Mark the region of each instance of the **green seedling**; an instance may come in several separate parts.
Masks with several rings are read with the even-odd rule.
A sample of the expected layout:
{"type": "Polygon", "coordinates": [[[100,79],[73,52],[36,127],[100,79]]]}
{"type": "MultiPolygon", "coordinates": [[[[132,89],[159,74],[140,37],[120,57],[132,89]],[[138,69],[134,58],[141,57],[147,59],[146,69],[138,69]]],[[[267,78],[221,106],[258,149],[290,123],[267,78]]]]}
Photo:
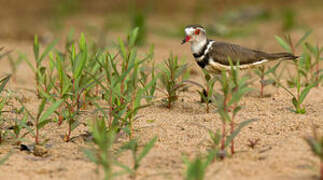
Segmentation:
{"type": "Polygon", "coordinates": [[[131,179],[136,179],[136,175],[139,168],[142,160],[150,151],[153,147],[156,141],[157,141],[157,137],[155,137],[147,143],[143,148],[141,152],[139,152],[139,145],[137,139],[133,139],[128,142],[121,147],[118,153],[120,153],[129,150],[131,151],[133,164],[131,167],[119,163],[119,166],[123,168],[126,172],[130,174],[131,179]]]}
{"type": "Polygon", "coordinates": [[[264,88],[268,85],[270,85],[274,83],[276,81],[270,77],[265,77],[271,74],[278,74],[276,73],[278,66],[279,68],[280,63],[277,63],[277,64],[270,68],[266,69],[266,67],[265,66],[261,66],[255,69],[254,70],[255,74],[259,77],[260,81],[260,97],[263,98],[264,96],[264,88]]]}
{"type": "Polygon", "coordinates": [[[215,151],[211,151],[205,156],[207,157],[204,157],[200,155],[197,156],[191,161],[188,160],[187,157],[183,157],[183,160],[186,166],[186,170],[185,179],[188,180],[201,180],[205,179],[205,175],[207,168],[213,161],[216,155],[215,151]]]}
{"type": "Polygon", "coordinates": [[[42,99],[38,107],[38,112],[36,116],[32,115],[31,111],[29,111],[23,103],[21,99],[17,98],[16,98],[20,103],[26,112],[28,116],[28,117],[32,119],[34,123],[34,129],[30,129],[29,132],[30,133],[34,136],[35,144],[40,144],[39,136],[40,132],[39,131],[46,125],[51,122],[51,119],[50,118],[53,113],[56,113],[55,112],[61,104],[62,104],[63,100],[59,100],[55,102],[53,102],[49,107],[45,107],[48,102],[48,100],[44,98],[42,99]]]}
{"type": "Polygon", "coordinates": [[[216,80],[216,78],[211,76],[207,71],[203,69],[204,78],[205,84],[204,86],[201,84],[195,81],[187,80],[183,81],[186,83],[190,83],[196,85],[202,89],[198,91],[199,95],[200,95],[201,103],[205,103],[206,105],[206,113],[209,113],[210,105],[211,104],[214,93],[214,88],[213,90],[216,80]]]}
{"type": "Polygon", "coordinates": [[[218,113],[220,114],[222,121],[222,128],[221,147],[221,151],[224,152],[226,147],[227,147],[228,143],[231,143],[231,154],[235,154],[234,145],[234,138],[240,131],[242,127],[255,120],[249,120],[245,121],[235,130],[235,118],[237,114],[242,108],[239,102],[243,96],[252,90],[252,89],[248,87],[246,82],[248,78],[245,76],[239,79],[239,71],[237,66],[233,66],[231,59],[229,57],[230,66],[231,64],[231,69],[228,76],[226,71],[221,72],[222,77],[218,77],[218,81],[220,82],[221,88],[221,92],[217,92],[214,97],[218,107],[218,113]],[[226,131],[226,124],[230,122],[230,136],[226,137],[227,132],[226,131]]]}
{"type": "Polygon", "coordinates": [[[25,61],[29,66],[34,73],[35,75],[36,84],[37,88],[36,93],[39,98],[41,98],[41,96],[40,91],[49,92],[48,87],[45,86],[49,83],[45,82],[48,78],[46,72],[46,67],[42,64],[43,60],[47,57],[49,53],[54,47],[57,43],[57,40],[54,41],[49,44],[41,54],[40,51],[40,47],[37,34],[34,38],[33,49],[34,55],[34,59],[35,67],[32,62],[26,58],[23,58],[25,61]]]}
{"type": "MultiPolygon", "coordinates": [[[[300,57],[298,61],[295,61],[296,70],[296,78],[293,84],[296,88],[296,94],[291,91],[286,87],[280,83],[276,81],[276,83],[292,96],[292,102],[294,106],[295,110],[293,110],[293,112],[301,114],[305,114],[306,112],[305,107],[302,107],[302,104],[308,94],[312,88],[316,86],[318,82],[314,82],[307,84],[305,84],[305,87],[302,87],[304,83],[303,84],[303,79],[302,77],[306,76],[306,71],[304,71],[304,67],[303,64],[305,64],[307,58],[308,58],[306,54],[303,53],[301,57],[300,57]]],[[[309,36],[310,32],[308,32],[304,34],[304,36],[296,43],[295,47],[292,41],[290,36],[286,36],[286,41],[279,37],[276,37],[276,38],[280,45],[290,53],[294,53],[296,48],[302,44],[308,36],[309,36]]]]}
{"type": "Polygon", "coordinates": [[[319,136],[316,129],[314,127],[313,132],[313,136],[309,136],[304,138],[308,145],[310,146],[311,150],[315,156],[317,156],[320,160],[320,180],[322,180],[323,178],[323,136],[319,136]]]}
{"type": "Polygon", "coordinates": [[[173,57],[172,53],[165,63],[165,65],[160,67],[161,71],[159,75],[159,79],[164,90],[166,91],[162,91],[166,96],[167,97],[163,100],[167,103],[167,108],[169,108],[170,109],[172,104],[178,99],[178,91],[182,90],[185,86],[185,79],[182,78],[185,73],[187,66],[186,64],[179,64],[178,62],[178,58],[177,56],[173,57]]]}
{"type": "Polygon", "coordinates": [[[84,152],[88,159],[95,163],[98,167],[102,167],[104,171],[105,176],[104,177],[105,180],[109,180],[113,178],[113,176],[115,176],[112,171],[112,167],[115,160],[112,151],[112,146],[114,142],[115,138],[115,132],[112,130],[108,131],[108,128],[106,127],[105,120],[101,118],[97,118],[90,123],[90,131],[93,137],[93,141],[94,145],[92,148],[88,149],[84,149],[84,152]]]}

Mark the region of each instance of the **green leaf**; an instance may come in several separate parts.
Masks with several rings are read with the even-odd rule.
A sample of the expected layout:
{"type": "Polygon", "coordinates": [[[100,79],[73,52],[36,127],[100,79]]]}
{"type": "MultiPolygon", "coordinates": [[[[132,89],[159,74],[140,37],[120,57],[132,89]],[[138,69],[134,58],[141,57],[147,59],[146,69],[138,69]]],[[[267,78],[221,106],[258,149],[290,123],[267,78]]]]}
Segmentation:
{"type": "Polygon", "coordinates": [[[312,83],[314,84],[311,84],[307,86],[305,86],[307,87],[303,89],[300,95],[299,100],[299,104],[303,104],[302,103],[312,88],[315,87],[316,83],[312,83]]]}
{"type": "Polygon", "coordinates": [[[48,108],[47,109],[42,115],[39,119],[39,124],[48,119],[51,114],[55,112],[58,107],[60,106],[63,101],[63,99],[57,101],[48,108]]]}
{"type": "Polygon", "coordinates": [[[293,97],[292,100],[292,102],[296,110],[298,109],[299,103],[296,98],[297,97],[293,97]]]}
{"type": "Polygon", "coordinates": [[[58,40],[57,39],[53,41],[46,47],[46,48],[43,52],[40,58],[38,59],[37,63],[39,66],[42,61],[48,54],[55,46],[57,44],[58,40]]]}
{"type": "Polygon", "coordinates": [[[39,47],[38,36],[36,35],[35,34],[34,39],[33,48],[35,60],[38,65],[39,53],[39,47]]]}
{"type": "Polygon", "coordinates": [[[0,93],[1,93],[8,82],[11,76],[12,75],[7,75],[7,76],[0,80],[0,93]]]}
{"type": "Polygon", "coordinates": [[[250,123],[256,121],[256,119],[251,119],[249,120],[243,121],[243,122],[239,124],[237,128],[228,136],[227,136],[225,144],[225,146],[226,148],[237,135],[238,135],[242,128],[246,126],[250,123]]]}
{"type": "Polygon", "coordinates": [[[296,46],[296,48],[303,43],[312,32],[312,30],[307,31],[301,38],[300,38],[296,44],[295,48],[296,46]]]}
{"type": "Polygon", "coordinates": [[[275,36],[276,41],[277,40],[281,47],[282,47],[289,52],[292,53],[291,47],[288,45],[288,43],[281,38],[277,36],[275,36]]]}
{"type": "Polygon", "coordinates": [[[157,140],[157,137],[154,137],[152,140],[147,143],[142,151],[139,155],[137,159],[137,162],[139,162],[147,155],[154,145],[157,140]]]}
{"type": "Polygon", "coordinates": [[[93,162],[97,164],[98,163],[97,154],[94,152],[88,149],[83,149],[83,151],[87,158],[93,162]]]}
{"type": "Polygon", "coordinates": [[[323,148],[317,140],[312,137],[305,137],[305,141],[307,142],[310,147],[312,151],[315,155],[320,157],[320,159],[322,155],[323,157],[323,148]]]}

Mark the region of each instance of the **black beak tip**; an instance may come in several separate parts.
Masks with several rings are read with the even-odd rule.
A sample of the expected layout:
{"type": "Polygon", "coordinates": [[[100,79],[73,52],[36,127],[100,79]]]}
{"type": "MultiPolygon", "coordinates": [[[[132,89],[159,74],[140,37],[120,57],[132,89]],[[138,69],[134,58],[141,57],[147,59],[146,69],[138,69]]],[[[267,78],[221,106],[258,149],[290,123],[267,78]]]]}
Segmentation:
{"type": "Polygon", "coordinates": [[[181,43],[182,44],[184,44],[186,41],[184,38],[181,43]]]}

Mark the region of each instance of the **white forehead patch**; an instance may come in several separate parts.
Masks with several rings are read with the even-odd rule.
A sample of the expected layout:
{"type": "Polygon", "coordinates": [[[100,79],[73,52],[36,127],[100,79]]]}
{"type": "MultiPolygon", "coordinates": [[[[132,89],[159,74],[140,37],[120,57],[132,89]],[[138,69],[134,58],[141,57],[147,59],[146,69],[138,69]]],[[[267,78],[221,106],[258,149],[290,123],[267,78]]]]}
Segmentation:
{"type": "Polygon", "coordinates": [[[185,28],[185,31],[186,35],[193,35],[193,34],[195,30],[193,27],[192,27],[185,28]]]}
{"type": "Polygon", "coordinates": [[[185,31],[186,35],[193,35],[196,29],[198,29],[204,32],[206,31],[202,28],[198,27],[194,28],[195,27],[187,27],[189,28],[185,28],[185,31]]]}

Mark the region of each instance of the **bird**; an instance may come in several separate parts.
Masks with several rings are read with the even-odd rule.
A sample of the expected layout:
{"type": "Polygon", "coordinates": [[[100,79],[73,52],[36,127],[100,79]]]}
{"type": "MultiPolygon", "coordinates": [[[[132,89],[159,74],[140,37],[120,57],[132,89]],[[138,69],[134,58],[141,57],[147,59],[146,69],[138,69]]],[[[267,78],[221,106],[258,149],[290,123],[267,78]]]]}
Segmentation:
{"type": "Polygon", "coordinates": [[[196,62],[201,68],[206,70],[206,71],[218,74],[222,71],[227,71],[231,69],[230,63],[228,59],[230,58],[234,67],[238,66],[239,69],[247,69],[255,67],[276,60],[295,60],[299,57],[287,52],[273,53],[269,53],[262,51],[251,49],[235,44],[208,39],[206,33],[206,29],[200,25],[196,24],[186,26],[184,30],[185,32],[185,37],[181,44],[189,42],[191,46],[191,50],[196,62]]]}

